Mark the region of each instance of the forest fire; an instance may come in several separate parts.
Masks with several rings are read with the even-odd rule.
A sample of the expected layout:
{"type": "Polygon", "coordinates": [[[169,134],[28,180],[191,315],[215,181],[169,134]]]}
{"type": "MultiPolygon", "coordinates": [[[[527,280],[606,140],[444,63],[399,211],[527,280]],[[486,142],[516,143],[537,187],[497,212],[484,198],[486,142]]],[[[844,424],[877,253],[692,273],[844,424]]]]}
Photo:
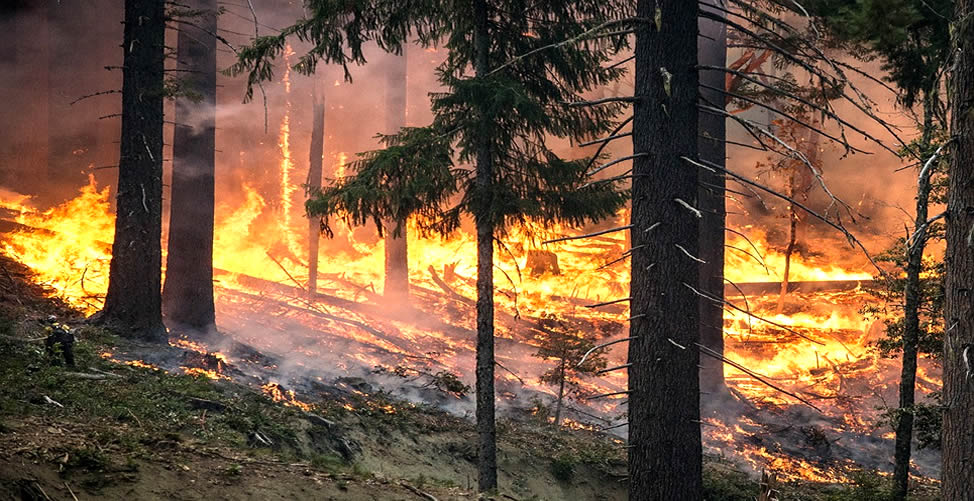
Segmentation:
{"type": "MultiPolygon", "coordinates": [[[[269,251],[261,216],[273,209],[256,189],[248,186],[240,206],[218,209],[214,263],[218,273],[217,304],[220,324],[241,341],[292,359],[296,366],[312,370],[328,359],[348,374],[367,374],[373,367],[419,367],[417,374],[443,370],[469,378],[474,345],[463,329],[471,329],[475,273],[472,236],[462,232],[450,240],[420,239],[411,233],[409,244],[416,256],[410,270],[415,306],[426,313],[392,314],[369,305],[381,305],[382,240],[367,240],[344,227],[335,237],[336,251],[321,254],[321,269],[343,271],[323,274],[322,297],[310,301],[303,292],[306,264],[293,251],[277,258],[269,251]],[[260,334],[251,334],[254,323],[264,326],[260,334]],[[444,323],[430,322],[429,317],[446,319],[444,323]]],[[[709,450],[736,458],[755,471],[771,469],[788,478],[834,482],[847,480],[839,457],[783,447],[773,430],[787,426],[780,413],[802,417],[821,443],[852,448],[854,435],[883,439],[888,434],[874,426],[880,413],[874,408],[895,397],[896,363],[880,356],[871,344],[881,335],[881,319],[864,317],[860,307],[874,300],[861,286],[839,291],[789,292],[779,310],[778,284],[785,257],[752,227],[739,229],[748,238],[729,236],[728,245],[742,251],[729,251],[725,268],[728,280],[727,297],[738,308],[725,310],[725,356],[816,405],[820,413],[732,366],[725,366],[726,387],[740,400],[763,411],[764,422],[719,416],[707,417],[703,431],[709,450]],[[736,287],[757,287],[764,282],[774,291],[745,297],[736,287]],[[756,444],[744,438],[771,435],[756,444]]],[[[546,233],[512,233],[500,260],[503,271],[495,276],[500,314],[498,335],[513,344],[498,353],[498,362],[508,370],[498,374],[501,387],[514,396],[524,389],[543,395],[553,391],[536,380],[546,365],[532,356],[539,336],[531,319],[547,313],[586,320],[597,339],[612,339],[627,321],[628,309],[624,303],[594,309],[585,306],[627,296],[628,267],[614,262],[627,248],[624,233],[542,246],[541,239],[580,234],[567,228],[546,233]],[[556,260],[533,270],[538,255],[555,256],[556,260]]],[[[44,212],[33,210],[25,198],[3,199],[3,205],[19,225],[4,234],[4,252],[32,265],[53,294],[88,313],[96,311],[105,292],[108,260],[112,221],[107,191],[90,184],[74,199],[44,212]]],[[[793,282],[841,283],[871,280],[869,272],[838,266],[827,257],[813,258],[791,257],[790,278],[793,282]]],[[[173,337],[169,343],[196,355],[178,368],[184,373],[214,379],[228,379],[229,357],[188,339],[173,337]]],[[[575,403],[605,420],[593,423],[583,413],[564,422],[571,428],[626,430],[611,424],[626,410],[624,395],[575,403]]],[[[625,374],[619,371],[579,381],[581,394],[596,395],[625,389],[625,374]]],[[[311,406],[274,382],[261,390],[276,401],[307,410],[311,406]]],[[[939,386],[934,366],[924,361],[920,374],[920,390],[923,395],[939,386]]],[[[621,350],[609,354],[609,366],[624,362],[621,350]]]]}
{"type": "MultiPolygon", "coordinates": [[[[556,481],[564,498],[588,499],[610,481],[630,498],[687,501],[715,498],[713,472],[755,487],[747,498],[782,499],[807,487],[822,494],[874,491],[896,501],[926,496],[925,486],[951,501],[967,495],[974,472],[967,453],[974,445],[974,317],[965,278],[974,273],[974,165],[974,65],[964,21],[974,15],[974,0],[790,2],[640,0],[629,2],[300,2],[134,1],[107,3],[93,16],[81,6],[22,0],[0,8],[0,35],[7,43],[0,74],[10,132],[0,138],[0,339],[19,366],[0,372],[17,417],[29,425],[91,416],[119,431],[224,442],[300,461],[233,462],[226,471],[244,482],[275,478],[250,468],[306,469],[313,482],[357,496],[378,478],[344,478],[345,468],[398,466],[389,483],[430,500],[489,493],[514,499],[547,497],[556,481]],[[451,477],[425,483],[431,467],[451,477]],[[435,432],[418,441],[414,426],[435,432]],[[87,405],[108,394],[112,405],[87,405]]],[[[237,458],[205,450],[194,440],[192,455],[214,463],[237,458]]],[[[0,491],[24,484],[0,475],[0,491]]]]}
{"type": "MultiPolygon", "coordinates": [[[[355,142],[352,131],[367,121],[325,131],[322,117],[309,135],[303,114],[313,89],[316,111],[321,87],[340,96],[328,110],[356,109],[332,121],[360,120],[353,82],[301,75],[314,67],[300,40],[277,47],[284,67],[269,98],[262,86],[265,139],[247,140],[249,118],[236,108],[210,109],[226,135],[206,153],[227,153],[207,166],[215,186],[212,268],[205,272],[206,296],[213,294],[217,333],[195,339],[168,312],[170,354],[158,358],[102,352],[103,358],[136,368],[251,385],[273,401],[306,412],[321,411],[325,385],[345,392],[334,400],[348,412],[396,414],[396,405],[369,400],[375,390],[470,417],[482,403],[471,394],[482,368],[478,299],[478,218],[467,208],[449,236],[430,235],[416,219],[427,214],[415,209],[409,219],[361,198],[336,212],[323,211],[321,229],[329,238],[317,242],[304,205],[326,179],[335,189],[359,172],[376,142],[355,142]],[[370,221],[405,223],[409,291],[387,290],[394,246],[370,221]],[[305,163],[308,136],[329,143],[305,163]],[[356,203],[375,212],[363,217],[347,207],[356,203]]],[[[719,214],[723,261],[709,258],[705,237],[696,253],[674,244],[697,271],[678,274],[686,287],[721,306],[723,316],[697,326],[721,331],[722,346],[711,354],[701,333],[697,346],[668,339],[676,348],[708,355],[722,364],[715,390],[707,384],[691,422],[699,424],[705,452],[730,459],[753,473],[771,471],[784,480],[849,484],[857,468],[888,470],[898,406],[901,362],[882,350],[888,324],[903,308],[876,291],[901,269],[877,269],[861,244],[839,247],[856,241],[841,219],[859,217],[869,196],[864,189],[856,209],[837,199],[824,182],[826,148],[810,137],[823,120],[783,126],[783,113],[757,114],[734,99],[731,73],[712,82],[729,94],[716,99],[742,108],[730,113],[769,130],[753,139],[772,137],[787,152],[776,162],[753,154],[749,138],[723,138],[736,148],[721,149],[719,165],[692,163],[720,177],[718,210],[708,209],[695,184],[673,201],[683,218],[719,214]],[[737,177],[727,166],[767,183],[770,202],[723,186],[737,177]],[[724,280],[722,297],[712,298],[691,285],[688,275],[703,282],[724,280]],[[817,207],[815,197],[830,198],[819,220],[795,209],[801,204],[817,207]],[[770,131],[797,142],[793,148],[770,131]]],[[[519,224],[491,227],[494,315],[491,331],[496,406],[514,419],[534,419],[568,429],[629,436],[629,402],[644,385],[630,384],[631,354],[641,317],[654,315],[679,332],[678,313],[640,311],[639,293],[670,283],[673,260],[646,275],[665,258],[636,267],[638,249],[655,245],[657,221],[648,221],[626,189],[636,184],[640,152],[629,157],[616,144],[598,151],[570,192],[620,179],[619,203],[598,216],[507,215],[519,224]],[[633,161],[628,171],[602,171],[602,157],[633,161]],[[556,221],[597,221],[582,227],[556,221]]],[[[0,189],[0,251],[28,266],[51,295],[89,317],[105,307],[112,252],[126,253],[115,239],[115,221],[125,218],[118,185],[100,186],[92,174],[73,198],[49,208],[29,196],[0,189]]],[[[938,359],[923,353],[916,371],[917,401],[937,398],[942,385],[938,359]]],[[[573,157],[588,158],[594,145],[630,135],[624,122],[608,138],[578,145],[574,134],[556,138],[573,157]]],[[[912,456],[914,474],[937,476],[936,453],[919,450],[912,456]]],[[[752,50],[741,53],[733,72],[761,71],[768,56],[752,50]]],[[[405,135],[407,110],[380,110],[388,123],[383,133],[405,135]]],[[[427,48],[421,64],[457,61],[473,61],[427,48]]],[[[448,190],[430,198],[445,206],[471,194],[448,190]]],[[[405,75],[398,90],[386,89],[386,107],[394,109],[397,93],[409,94],[405,75]]],[[[462,186],[478,171],[450,163],[462,186]]],[[[401,168],[409,145],[404,139],[392,163],[401,168]]],[[[844,129],[841,134],[823,134],[851,152],[844,129]]],[[[891,239],[874,228],[863,232],[887,246],[891,239]]],[[[369,184],[372,198],[401,199],[369,184]]],[[[163,266],[170,229],[162,215],[163,266]]],[[[538,157],[557,158],[565,152],[539,147],[538,157]]],[[[405,171],[380,171],[379,178],[409,178],[405,171]]],[[[588,99],[598,89],[580,89],[572,100],[588,99]]],[[[160,195],[174,207],[172,186],[160,195]]],[[[658,310],[669,290],[649,302],[658,310]]],[[[537,137],[559,135],[538,125],[537,137]]],[[[470,143],[465,130],[454,144],[470,143]]],[[[447,154],[471,161],[469,152],[447,154]]],[[[422,112],[442,113],[442,103],[422,112]]],[[[831,165],[829,175],[847,175],[831,165]]],[[[664,70],[668,95],[672,76],[664,70]]],[[[165,155],[177,157],[170,143],[165,155]]]]}

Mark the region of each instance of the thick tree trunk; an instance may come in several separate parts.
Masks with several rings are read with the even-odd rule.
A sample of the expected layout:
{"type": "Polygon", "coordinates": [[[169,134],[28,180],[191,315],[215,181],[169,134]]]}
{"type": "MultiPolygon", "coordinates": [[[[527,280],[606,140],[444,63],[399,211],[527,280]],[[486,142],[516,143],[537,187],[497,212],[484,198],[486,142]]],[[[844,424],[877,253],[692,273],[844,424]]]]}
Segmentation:
{"type": "MultiPolygon", "coordinates": [[[[921,301],[920,294],[920,275],[922,268],[922,260],[927,238],[917,233],[927,220],[931,187],[929,170],[921,170],[918,180],[914,229],[915,240],[907,250],[906,281],[904,291],[905,298],[902,343],[903,353],[899,394],[899,414],[896,428],[894,457],[893,500],[902,501],[907,499],[909,484],[909,475],[914,419],[915,389],[920,328],[919,310],[921,301]]],[[[933,129],[933,104],[928,92],[924,97],[924,119],[921,151],[928,151],[933,129]]]]}
{"type": "MultiPolygon", "coordinates": [[[[400,224],[402,229],[401,234],[397,235],[392,231],[385,233],[385,267],[384,294],[386,298],[398,304],[402,304],[408,301],[408,264],[407,239],[405,221],[392,222],[393,227],[400,224]]],[[[393,56],[389,58],[386,87],[386,134],[397,134],[401,128],[406,125],[406,99],[407,65],[405,47],[401,56],[393,56]]]]}
{"type": "MultiPolygon", "coordinates": [[[[726,219],[725,200],[725,177],[719,172],[701,171],[698,201],[704,216],[700,221],[700,258],[707,263],[700,266],[700,289],[717,298],[722,298],[724,289],[724,243],[726,219]]],[[[726,122],[724,117],[701,111],[698,115],[699,123],[698,145],[700,158],[723,167],[726,161],[726,122]]],[[[700,65],[726,67],[726,25],[713,20],[699,18],[698,56],[700,65]]],[[[719,353],[723,353],[723,307],[719,304],[701,297],[699,301],[700,329],[701,344],[719,353]]],[[[706,356],[700,363],[700,384],[702,392],[719,395],[724,389],[723,362],[706,356]]],[[[725,76],[723,72],[710,70],[700,72],[700,83],[721,90],[725,85],[725,76]]],[[[723,108],[726,101],[725,96],[718,91],[702,88],[700,94],[705,103],[723,108]]],[[[709,9],[718,14],[717,9],[709,9]]]]}
{"type": "Polygon", "coordinates": [[[945,337],[943,363],[944,381],[943,388],[944,414],[942,438],[942,498],[949,501],[974,500],[974,384],[974,245],[971,238],[974,225],[974,0],[956,0],[954,39],[957,46],[951,86],[951,136],[955,142],[952,152],[948,203],[946,269],[945,337]]]}
{"type": "MultiPolygon", "coordinates": [[[[478,487],[481,492],[495,489],[497,484],[495,405],[494,378],[494,314],[493,250],[494,225],[490,209],[492,204],[493,160],[489,137],[479,137],[475,162],[475,187],[480,204],[475,215],[478,257],[477,268],[477,304],[476,389],[476,416],[479,441],[479,476],[478,487]]],[[[485,78],[489,72],[489,57],[490,44],[488,28],[487,0],[473,0],[474,43],[475,51],[474,69],[476,77],[485,78]]]]}
{"type": "Polygon", "coordinates": [[[167,336],[161,314],[161,222],[162,198],[163,93],[165,2],[161,0],[126,0],[125,7],[122,113],[122,122],[115,231],[108,289],[104,307],[94,320],[126,337],[165,342],[167,336]]]}
{"type": "Polygon", "coordinates": [[[169,323],[206,332],[216,329],[213,293],[213,263],[216,69],[216,49],[217,7],[215,0],[190,0],[189,6],[200,11],[200,15],[191,20],[195,26],[180,23],[177,39],[177,66],[186,89],[192,96],[177,98],[175,104],[175,124],[173,142],[173,160],[166,277],[163,292],[163,308],[169,323]]]}
{"type": "Polygon", "coordinates": [[[697,6],[682,0],[638,0],[636,17],[662,20],[657,31],[656,23],[638,23],[636,30],[635,61],[635,95],[633,133],[634,153],[645,155],[634,159],[632,215],[632,253],[631,306],[632,315],[629,350],[629,500],[698,500],[702,498],[702,455],[699,396],[699,354],[696,343],[700,340],[698,296],[690,289],[697,287],[700,271],[698,260],[699,218],[678,201],[693,205],[698,195],[699,171],[680,157],[696,159],[698,147],[694,132],[698,130],[697,101],[697,6]]]}
{"type": "MultiPolygon", "coordinates": [[[[316,85],[314,97],[312,133],[309,160],[309,172],[307,182],[309,189],[309,194],[314,192],[321,188],[323,171],[325,107],[323,93],[319,93],[316,85]]],[[[309,276],[307,288],[310,297],[314,297],[317,288],[319,241],[321,231],[319,221],[315,218],[309,218],[309,276]]]]}

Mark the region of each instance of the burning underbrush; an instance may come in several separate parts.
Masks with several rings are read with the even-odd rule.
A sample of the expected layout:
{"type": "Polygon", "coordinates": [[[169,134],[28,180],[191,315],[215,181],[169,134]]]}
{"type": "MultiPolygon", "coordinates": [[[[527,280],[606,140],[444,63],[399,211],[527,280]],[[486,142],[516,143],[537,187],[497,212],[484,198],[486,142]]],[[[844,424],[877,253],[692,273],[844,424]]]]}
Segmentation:
{"type": "MultiPolygon", "coordinates": [[[[466,232],[448,240],[426,240],[410,235],[410,305],[386,303],[381,292],[383,242],[347,228],[336,228],[336,239],[323,242],[318,291],[308,292],[306,252],[294,224],[267,217],[279,211],[249,186],[240,204],[219,209],[214,258],[218,324],[224,337],[202,344],[173,333],[172,350],[108,354],[107,358],[218,380],[231,380],[256,387],[274,400],[305,412],[319,401],[331,400],[349,410],[367,406],[359,397],[383,391],[417,405],[433,405],[459,416],[472,416],[475,401],[463,390],[473,384],[475,309],[475,244],[466,232]]],[[[754,471],[773,470],[782,478],[824,482],[847,482],[854,468],[890,469],[891,431],[882,414],[896,402],[897,361],[881,357],[873,345],[882,334],[882,320],[860,314],[863,306],[877,300],[861,287],[870,277],[868,270],[841,265],[840,255],[795,255],[791,261],[790,286],[783,296],[780,290],[782,253],[754,228],[739,228],[749,239],[729,235],[727,307],[724,317],[727,392],[704,396],[703,432],[706,448],[754,471]]],[[[497,390],[500,407],[512,416],[546,415],[554,405],[556,389],[539,381],[554,362],[536,355],[548,335],[540,320],[554,314],[595,344],[626,337],[628,308],[625,302],[589,307],[628,296],[627,240],[622,232],[542,246],[539,232],[509,234],[498,253],[500,271],[494,275],[497,292],[497,390]]],[[[0,200],[5,213],[3,253],[30,266],[51,292],[87,314],[96,311],[106,288],[112,226],[106,191],[89,184],[75,200],[46,211],[35,211],[23,197],[0,200]]],[[[625,370],[615,370],[593,377],[579,377],[566,404],[564,425],[572,428],[603,430],[625,437],[625,370]]],[[[937,368],[931,360],[922,360],[919,393],[926,396],[940,387],[937,368]]],[[[937,476],[936,452],[920,451],[914,459],[922,475],[937,476]]],[[[605,351],[605,367],[625,365],[625,343],[605,351]]],[[[578,236],[578,230],[557,228],[547,236],[578,236]]],[[[395,413],[394,408],[377,407],[368,411],[395,413]]]]}

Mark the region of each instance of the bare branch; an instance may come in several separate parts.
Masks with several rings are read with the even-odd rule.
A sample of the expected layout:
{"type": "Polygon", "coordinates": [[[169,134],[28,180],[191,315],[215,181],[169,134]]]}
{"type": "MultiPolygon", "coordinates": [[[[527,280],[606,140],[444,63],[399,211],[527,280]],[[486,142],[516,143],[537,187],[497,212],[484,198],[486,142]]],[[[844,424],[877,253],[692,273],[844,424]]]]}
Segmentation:
{"type": "Polygon", "coordinates": [[[543,241],[542,244],[556,243],[558,242],[588,238],[592,237],[631,229],[634,226],[630,225],[625,226],[612,228],[608,229],[583,235],[566,237],[551,240],[543,241]]]}

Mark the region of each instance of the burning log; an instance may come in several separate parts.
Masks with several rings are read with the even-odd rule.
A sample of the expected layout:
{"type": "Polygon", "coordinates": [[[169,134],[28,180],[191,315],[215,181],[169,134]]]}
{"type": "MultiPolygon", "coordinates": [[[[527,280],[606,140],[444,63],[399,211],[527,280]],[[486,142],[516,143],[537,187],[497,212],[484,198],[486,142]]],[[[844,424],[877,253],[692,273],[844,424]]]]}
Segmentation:
{"type": "MultiPolygon", "coordinates": [[[[840,280],[836,281],[797,281],[787,282],[787,293],[798,292],[802,293],[835,292],[851,291],[863,287],[869,287],[875,285],[875,281],[869,280],[840,280]]],[[[780,293],[783,285],[779,282],[754,282],[750,283],[739,283],[735,286],[730,284],[725,285],[724,295],[728,297],[739,297],[743,294],[747,296],[765,296],[780,293]]]]}
{"type": "Polygon", "coordinates": [[[469,306],[474,306],[476,305],[475,301],[465,297],[455,291],[445,282],[441,279],[432,265],[430,265],[428,269],[432,279],[449,297],[469,306]]]}

